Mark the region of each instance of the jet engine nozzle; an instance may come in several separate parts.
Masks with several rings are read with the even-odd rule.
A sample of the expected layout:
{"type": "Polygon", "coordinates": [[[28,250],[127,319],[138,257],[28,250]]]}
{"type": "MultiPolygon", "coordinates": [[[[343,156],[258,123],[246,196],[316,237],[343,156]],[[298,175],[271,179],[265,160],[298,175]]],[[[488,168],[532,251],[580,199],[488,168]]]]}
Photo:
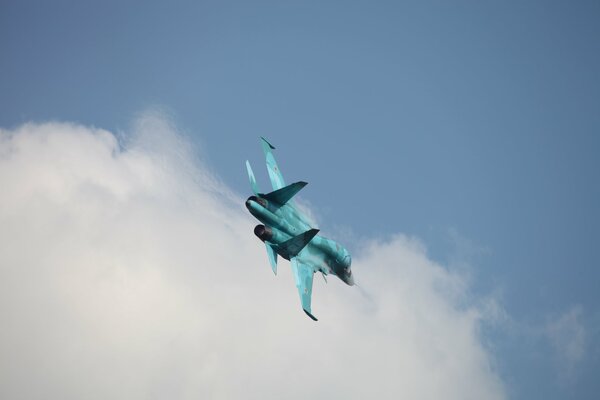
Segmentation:
{"type": "Polygon", "coordinates": [[[267,207],[267,200],[263,198],[255,196],[251,196],[247,199],[246,203],[246,207],[249,208],[250,208],[250,204],[251,202],[255,202],[265,208],[267,207]]]}
{"type": "Polygon", "coordinates": [[[273,236],[273,232],[271,228],[267,227],[264,225],[258,225],[254,228],[254,232],[257,237],[262,241],[269,241],[271,240],[273,236]]]}

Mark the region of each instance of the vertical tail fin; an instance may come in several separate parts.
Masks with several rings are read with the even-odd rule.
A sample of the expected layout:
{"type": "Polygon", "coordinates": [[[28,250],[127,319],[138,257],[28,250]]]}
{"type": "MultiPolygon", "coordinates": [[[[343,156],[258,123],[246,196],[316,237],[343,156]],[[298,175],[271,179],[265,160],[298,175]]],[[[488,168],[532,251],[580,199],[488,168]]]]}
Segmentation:
{"type": "Polygon", "coordinates": [[[275,275],[277,275],[277,254],[273,248],[272,245],[267,242],[265,242],[267,252],[271,267],[275,275]]]}
{"type": "Polygon", "coordinates": [[[249,178],[250,183],[253,191],[255,195],[259,193],[259,189],[257,183],[251,167],[249,161],[246,161],[246,166],[249,178]]]}
{"type": "Polygon", "coordinates": [[[286,186],[281,172],[278,167],[275,159],[272,153],[275,147],[270,144],[264,137],[261,137],[262,142],[261,142],[264,153],[266,158],[266,162],[269,175],[272,185],[273,189],[276,190],[286,186]]]}

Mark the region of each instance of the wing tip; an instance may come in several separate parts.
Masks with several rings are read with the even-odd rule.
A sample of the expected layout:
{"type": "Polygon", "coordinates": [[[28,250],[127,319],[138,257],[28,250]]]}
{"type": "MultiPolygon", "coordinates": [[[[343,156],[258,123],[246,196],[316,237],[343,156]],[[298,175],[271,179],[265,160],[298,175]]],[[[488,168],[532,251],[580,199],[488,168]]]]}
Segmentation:
{"type": "Polygon", "coordinates": [[[315,316],[305,309],[302,310],[313,320],[315,321],[319,321],[318,320],[315,316]]]}

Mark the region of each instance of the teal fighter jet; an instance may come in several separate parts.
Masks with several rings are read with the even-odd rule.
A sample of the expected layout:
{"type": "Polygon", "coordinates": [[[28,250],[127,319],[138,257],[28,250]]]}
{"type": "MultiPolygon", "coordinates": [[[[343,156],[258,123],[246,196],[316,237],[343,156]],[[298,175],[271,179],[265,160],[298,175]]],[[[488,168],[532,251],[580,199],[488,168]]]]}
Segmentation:
{"type": "Polygon", "coordinates": [[[319,230],[311,227],[308,219],[297,207],[292,199],[308,182],[299,181],[286,186],[272,152],[275,148],[265,139],[261,137],[262,147],[265,153],[267,169],[273,189],[270,193],[261,193],[257,185],[250,163],[246,161],[247,171],[254,195],[249,197],[246,202],[246,206],[250,213],[263,224],[255,226],[254,232],[257,237],[265,243],[267,253],[273,272],[277,273],[277,255],[291,262],[291,266],[303,309],[310,318],[317,320],[311,310],[311,301],[313,277],[315,273],[320,272],[326,282],[326,275],[333,274],[350,286],[354,285],[354,279],[351,270],[351,257],[348,251],[336,242],[318,235],[319,230]]]}

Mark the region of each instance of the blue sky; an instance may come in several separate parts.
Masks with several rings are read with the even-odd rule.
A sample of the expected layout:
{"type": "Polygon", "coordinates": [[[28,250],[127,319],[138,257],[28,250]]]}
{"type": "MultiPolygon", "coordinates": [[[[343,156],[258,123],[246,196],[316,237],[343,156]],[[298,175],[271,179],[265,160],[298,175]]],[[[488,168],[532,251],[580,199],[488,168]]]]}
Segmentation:
{"type": "Polygon", "coordinates": [[[265,187],[257,136],[266,136],[277,148],[277,157],[288,181],[307,180],[310,184],[302,193],[317,213],[322,229],[346,237],[351,246],[362,237],[384,237],[400,232],[421,238],[432,258],[453,268],[468,268],[474,295],[497,294],[508,320],[485,331],[501,375],[513,398],[596,398],[600,388],[594,373],[600,367],[599,256],[600,157],[600,3],[590,1],[572,2],[245,2],[40,2],[19,1],[0,4],[0,127],[12,128],[29,121],[72,121],[114,131],[126,131],[135,116],[153,106],[165,109],[224,183],[243,196],[249,190],[243,162],[249,158],[265,187]],[[566,374],[543,329],[575,309],[576,320],[585,330],[585,352],[566,374]]]}

